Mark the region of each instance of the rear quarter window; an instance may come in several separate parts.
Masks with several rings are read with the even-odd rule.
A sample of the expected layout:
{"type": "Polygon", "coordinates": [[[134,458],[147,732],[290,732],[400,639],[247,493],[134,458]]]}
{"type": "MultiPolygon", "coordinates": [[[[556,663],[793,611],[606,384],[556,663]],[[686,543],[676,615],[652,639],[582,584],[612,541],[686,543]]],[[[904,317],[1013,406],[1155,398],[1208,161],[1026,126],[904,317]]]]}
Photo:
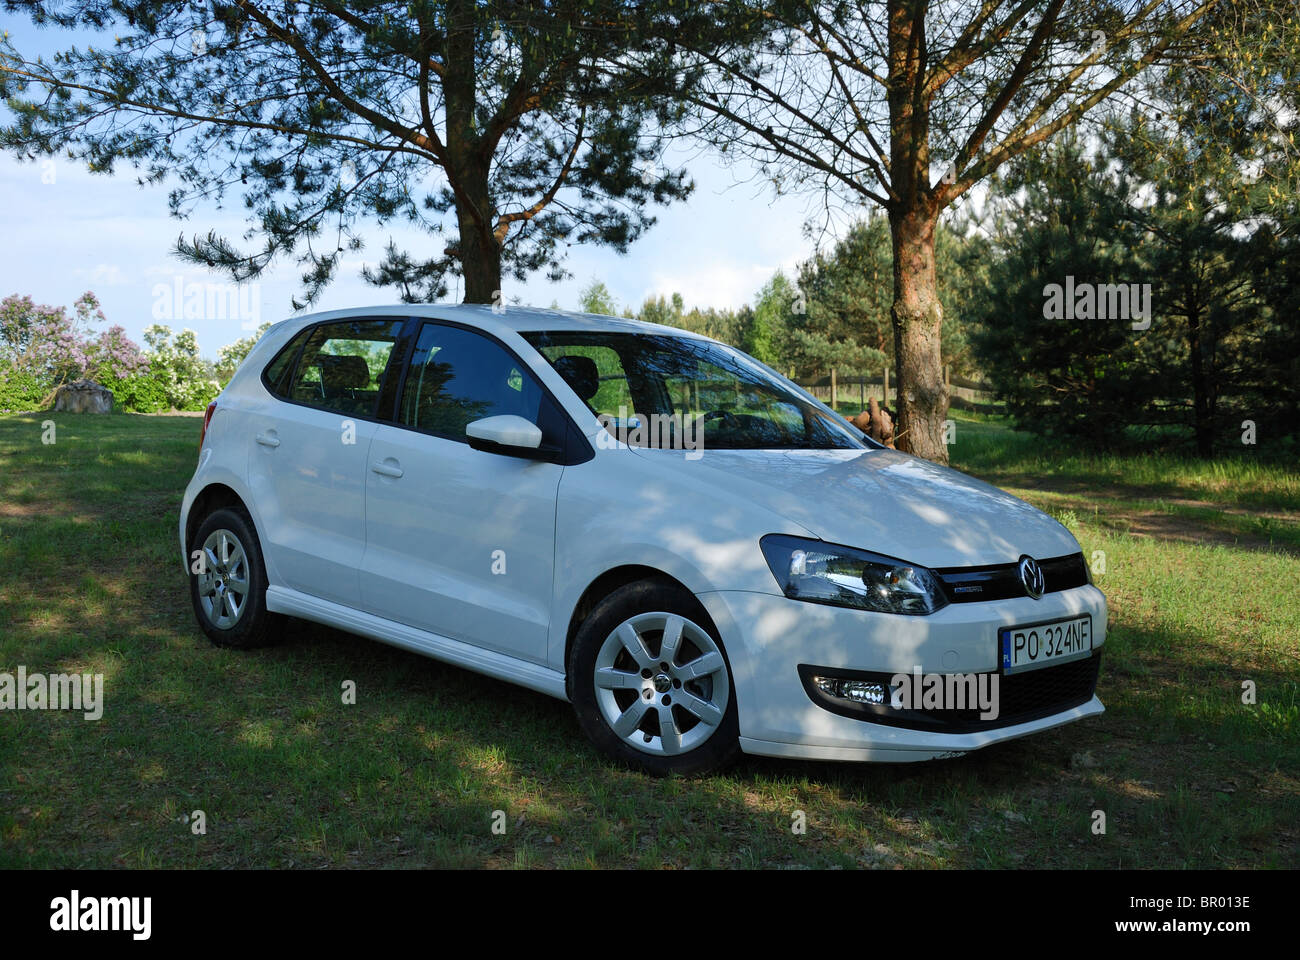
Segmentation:
{"type": "Polygon", "coordinates": [[[312,331],[310,327],[298,333],[285,347],[283,347],[263,370],[263,382],[274,395],[288,399],[290,380],[300,348],[312,331]]]}

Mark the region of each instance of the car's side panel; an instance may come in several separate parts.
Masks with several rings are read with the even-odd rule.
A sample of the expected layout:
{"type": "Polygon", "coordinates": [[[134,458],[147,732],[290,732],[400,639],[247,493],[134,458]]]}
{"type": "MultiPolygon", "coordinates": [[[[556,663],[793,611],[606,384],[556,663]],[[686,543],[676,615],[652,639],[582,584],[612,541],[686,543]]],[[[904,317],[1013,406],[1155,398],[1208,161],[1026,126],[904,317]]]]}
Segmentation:
{"type": "Polygon", "coordinates": [[[534,662],[546,662],[554,552],[556,493],[564,468],[556,464],[479,451],[462,442],[383,424],[374,435],[366,478],[366,547],[360,566],[362,608],[372,614],[534,662]]]}
{"type": "Polygon", "coordinates": [[[358,573],[365,544],[365,485],[367,454],[377,424],[331,412],[267,399],[266,404],[248,412],[245,429],[250,433],[249,487],[251,495],[262,507],[259,532],[265,557],[274,568],[278,581],[291,588],[348,605],[360,606],[358,573]]]}

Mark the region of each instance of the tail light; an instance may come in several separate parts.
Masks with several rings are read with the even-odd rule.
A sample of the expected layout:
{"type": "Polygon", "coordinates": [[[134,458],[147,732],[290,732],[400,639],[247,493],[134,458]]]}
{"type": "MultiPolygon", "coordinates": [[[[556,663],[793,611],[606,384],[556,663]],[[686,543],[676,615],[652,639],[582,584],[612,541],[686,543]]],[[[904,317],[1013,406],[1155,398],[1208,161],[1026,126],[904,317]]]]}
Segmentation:
{"type": "Polygon", "coordinates": [[[207,407],[204,415],[200,439],[199,448],[201,452],[208,427],[217,406],[217,401],[213,400],[207,407]]]}

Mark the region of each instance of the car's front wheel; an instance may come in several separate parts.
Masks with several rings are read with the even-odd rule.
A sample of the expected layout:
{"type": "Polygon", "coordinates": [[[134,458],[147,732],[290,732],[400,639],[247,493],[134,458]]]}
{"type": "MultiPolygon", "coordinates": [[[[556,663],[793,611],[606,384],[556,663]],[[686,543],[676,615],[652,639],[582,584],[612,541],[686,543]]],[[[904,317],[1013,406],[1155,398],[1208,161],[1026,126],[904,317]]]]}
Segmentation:
{"type": "Polygon", "coordinates": [[[607,755],[655,775],[707,773],[728,763],[739,753],[737,712],[729,663],[717,634],[697,599],[668,582],[644,581],[623,586],[600,603],[580,627],[573,644],[568,665],[568,692],[583,731],[607,755]]]}
{"type": "Polygon", "coordinates": [[[249,648],[266,645],[278,638],[281,618],[266,609],[267,579],[259,541],[250,518],[238,507],[223,507],[208,515],[199,527],[191,544],[190,592],[195,614],[200,626],[212,642],[218,646],[249,648]]]}

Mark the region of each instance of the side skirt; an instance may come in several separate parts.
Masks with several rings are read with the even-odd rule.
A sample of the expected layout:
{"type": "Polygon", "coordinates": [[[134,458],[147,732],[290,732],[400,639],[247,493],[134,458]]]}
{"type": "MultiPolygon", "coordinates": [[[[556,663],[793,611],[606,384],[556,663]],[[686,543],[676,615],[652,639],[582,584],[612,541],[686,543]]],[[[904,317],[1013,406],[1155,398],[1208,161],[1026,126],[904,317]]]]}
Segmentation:
{"type": "Polygon", "coordinates": [[[522,686],[567,702],[564,674],[548,668],[360,611],[288,588],[272,585],[267,589],[266,602],[268,610],[337,628],[501,680],[522,686]]]}

